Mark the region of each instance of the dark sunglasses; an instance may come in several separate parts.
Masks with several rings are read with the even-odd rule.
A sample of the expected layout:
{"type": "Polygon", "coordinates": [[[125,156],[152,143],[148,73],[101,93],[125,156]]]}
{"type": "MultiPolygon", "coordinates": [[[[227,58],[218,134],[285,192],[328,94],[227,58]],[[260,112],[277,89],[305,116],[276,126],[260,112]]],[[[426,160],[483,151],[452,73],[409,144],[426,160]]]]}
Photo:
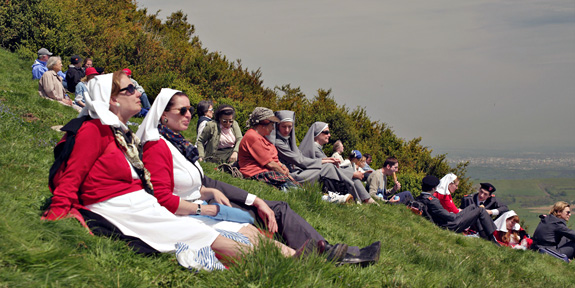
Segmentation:
{"type": "Polygon", "coordinates": [[[221,119],[220,122],[224,124],[234,123],[233,122],[234,120],[232,119],[228,120],[224,119],[221,119]]]}
{"type": "Polygon", "coordinates": [[[174,108],[170,110],[179,110],[179,114],[183,116],[185,116],[187,111],[189,111],[193,116],[195,109],[195,108],[191,106],[186,106],[179,108],[174,108]]]}
{"type": "Polygon", "coordinates": [[[127,91],[129,95],[131,95],[135,93],[136,89],[136,88],[133,84],[129,84],[128,86],[119,90],[119,92],[127,91]]]}
{"type": "Polygon", "coordinates": [[[322,131],[321,133],[326,135],[330,135],[330,131],[322,131]]]}

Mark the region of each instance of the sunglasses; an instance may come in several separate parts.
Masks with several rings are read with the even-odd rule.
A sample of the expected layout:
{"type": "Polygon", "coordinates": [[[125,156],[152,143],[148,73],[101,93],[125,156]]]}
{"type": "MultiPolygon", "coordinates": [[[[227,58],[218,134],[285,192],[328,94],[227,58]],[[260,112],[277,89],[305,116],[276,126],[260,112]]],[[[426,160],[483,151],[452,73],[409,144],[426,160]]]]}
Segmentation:
{"type": "Polygon", "coordinates": [[[133,84],[129,84],[128,86],[119,90],[119,92],[127,91],[127,94],[130,95],[134,94],[136,90],[136,88],[133,84]]]}
{"type": "Polygon", "coordinates": [[[231,120],[222,119],[219,121],[223,124],[226,124],[233,123],[234,120],[230,119],[231,120]]]}
{"type": "Polygon", "coordinates": [[[330,131],[322,131],[321,133],[326,135],[330,135],[330,131]]]}
{"type": "Polygon", "coordinates": [[[567,216],[568,215],[571,215],[571,211],[566,211],[567,216]]]}
{"type": "Polygon", "coordinates": [[[183,116],[185,116],[187,111],[188,111],[193,115],[195,110],[194,107],[190,106],[186,106],[179,108],[174,108],[170,110],[179,110],[179,114],[183,116]]]}

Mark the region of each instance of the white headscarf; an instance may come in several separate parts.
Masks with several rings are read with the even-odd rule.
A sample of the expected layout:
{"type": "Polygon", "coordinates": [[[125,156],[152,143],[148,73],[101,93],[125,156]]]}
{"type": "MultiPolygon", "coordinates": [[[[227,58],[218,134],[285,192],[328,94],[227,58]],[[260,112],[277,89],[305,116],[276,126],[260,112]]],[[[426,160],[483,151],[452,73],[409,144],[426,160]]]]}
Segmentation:
{"type": "MultiPolygon", "coordinates": [[[[507,219],[517,215],[514,211],[515,210],[509,210],[503,214],[494,221],[496,228],[496,230],[504,232],[508,232],[506,225],[506,221],[507,219]]],[[[519,231],[521,228],[519,224],[517,222],[513,228],[514,231],[519,231]]]]}
{"type": "Polygon", "coordinates": [[[88,82],[88,97],[86,97],[86,105],[80,112],[79,117],[85,116],[89,115],[92,119],[100,119],[102,124],[112,126],[117,128],[121,127],[125,128],[126,126],[121,122],[117,116],[109,110],[112,89],[113,77],[113,73],[108,73],[110,74],[99,75],[88,82]]]}
{"type": "Polygon", "coordinates": [[[141,140],[142,145],[149,141],[156,141],[160,139],[160,134],[158,130],[158,124],[160,123],[161,117],[166,107],[173,96],[175,94],[182,91],[167,88],[162,88],[160,92],[154,101],[154,102],[139,128],[136,134],[141,140]]]}
{"type": "Polygon", "coordinates": [[[446,175],[440,180],[440,184],[438,185],[436,190],[439,194],[444,195],[450,195],[449,186],[449,184],[456,180],[457,178],[456,174],[450,173],[446,175]]]}
{"type": "Polygon", "coordinates": [[[328,127],[328,124],[324,122],[314,122],[310,127],[304,138],[301,142],[299,146],[301,153],[305,156],[309,158],[315,159],[315,153],[316,147],[314,138],[320,134],[324,130],[328,127]]]}

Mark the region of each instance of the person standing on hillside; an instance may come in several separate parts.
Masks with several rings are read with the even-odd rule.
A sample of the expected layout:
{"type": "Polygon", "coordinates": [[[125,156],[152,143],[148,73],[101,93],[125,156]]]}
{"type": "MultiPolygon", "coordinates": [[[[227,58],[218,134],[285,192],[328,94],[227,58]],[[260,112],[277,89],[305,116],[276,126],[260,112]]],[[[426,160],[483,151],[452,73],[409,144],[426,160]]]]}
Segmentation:
{"type": "Polygon", "coordinates": [[[392,203],[400,202],[406,204],[414,200],[414,199],[410,191],[405,191],[397,193],[401,188],[401,184],[396,180],[395,174],[398,170],[398,160],[394,157],[390,157],[385,160],[382,168],[378,169],[371,173],[367,179],[367,187],[370,194],[374,199],[387,200],[392,203]],[[392,176],[394,179],[394,186],[388,189],[387,184],[388,176],[392,176]]]}
{"type": "Polygon", "coordinates": [[[470,195],[465,195],[460,206],[460,209],[463,209],[473,204],[477,205],[479,207],[484,207],[489,215],[490,215],[496,219],[500,215],[508,211],[509,211],[508,207],[502,204],[498,201],[493,193],[497,190],[492,184],[488,183],[480,183],[480,187],[477,193],[470,195]]]}

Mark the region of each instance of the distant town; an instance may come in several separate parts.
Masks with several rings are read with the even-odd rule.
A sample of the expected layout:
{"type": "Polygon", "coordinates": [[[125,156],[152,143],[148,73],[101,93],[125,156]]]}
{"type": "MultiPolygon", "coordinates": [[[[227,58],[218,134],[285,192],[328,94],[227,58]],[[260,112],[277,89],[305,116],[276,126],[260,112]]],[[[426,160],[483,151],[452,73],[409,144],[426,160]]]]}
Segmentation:
{"type": "Polygon", "coordinates": [[[469,161],[471,167],[492,167],[518,169],[528,170],[535,169],[548,169],[575,168],[575,153],[526,153],[522,154],[517,154],[501,156],[458,156],[448,155],[448,160],[451,165],[455,165],[459,163],[469,161]]]}

